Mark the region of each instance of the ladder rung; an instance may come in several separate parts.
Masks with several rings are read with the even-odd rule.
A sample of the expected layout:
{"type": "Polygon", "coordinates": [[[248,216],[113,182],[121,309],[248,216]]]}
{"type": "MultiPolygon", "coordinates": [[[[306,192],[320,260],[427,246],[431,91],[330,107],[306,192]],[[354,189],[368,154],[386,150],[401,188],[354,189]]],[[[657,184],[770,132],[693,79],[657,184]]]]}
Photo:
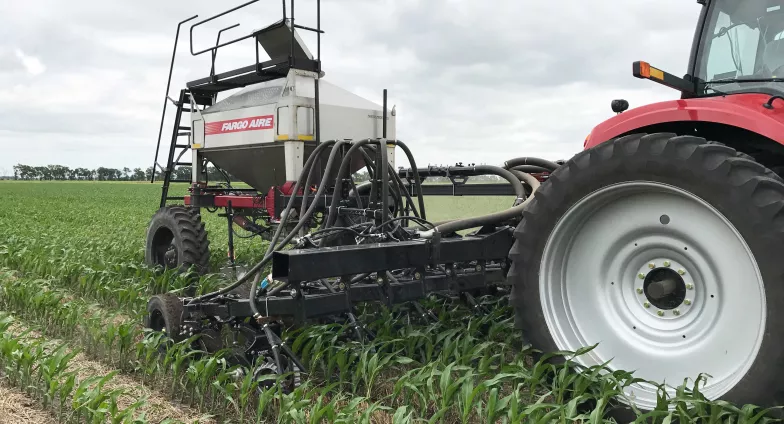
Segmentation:
{"type": "Polygon", "coordinates": [[[192,166],[192,162],[176,162],[172,165],[177,166],[192,166]]]}
{"type": "Polygon", "coordinates": [[[178,137],[184,136],[188,136],[192,133],[188,132],[182,132],[177,134],[178,137]]]}
{"type": "Polygon", "coordinates": [[[174,148],[189,148],[190,146],[191,145],[185,144],[175,144],[174,148]]]}
{"type": "Polygon", "coordinates": [[[193,112],[193,110],[189,108],[183,108],[182,111],[185,112],[193,112]]]}
{"type": "Polygon", "coordinates": [[[170,182],[179,183],[189,183],[192,181],[189,179],[171,179],[170,182]]]}
{"type": "Polygon", "coordinates": [[[178,126],[178,130],[189,131],[191,130],[191,127],[185,126],[178,126]]]}
{"type": "Polygon", "coordinates": [[[166,200],[184,200],[184,197],[182,196],[179,196],[175,197],[166,197],[166,200]]]}

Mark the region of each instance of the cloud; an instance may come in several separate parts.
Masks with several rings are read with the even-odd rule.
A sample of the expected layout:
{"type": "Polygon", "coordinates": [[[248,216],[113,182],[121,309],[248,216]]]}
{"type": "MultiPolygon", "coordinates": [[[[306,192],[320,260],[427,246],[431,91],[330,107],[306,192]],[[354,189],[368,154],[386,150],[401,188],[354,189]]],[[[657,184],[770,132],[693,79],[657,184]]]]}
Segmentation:
{"type": "MultiPolygon", "coordinates": [[[[513,156],[537,155],[552,159],[567,158],[582,148],[582,142],[592,127],[611,116],[609,104],[613,98],[627,98],[633,106],[676,97],[677,92],[631,77],[631,62],[644,59],[675,74],[684,74],[699,7],[694,1],[672,0],[593,0],[588,8],[584,0],[495,0],[490,3],[466,0],[322,0],[322,58],[327,80],[380,104],[382,88],[389,88],[390,104],[397,104],[397,136],[408,143],[420,164],[466,162],[500,163],[513,156]]],[[[70,166],[149,166],[154,152],[175,27],[179,21],[198,12],[201,20],[233,5],[202,0],[184,3],[155,0],[86,0],[78,2],[42,1],[16,3],[0,19],[0,169],[21,162],[37,165],[57,161],[70,166]]],[[[229,16],[194,30],[195,47],[214,44],[216,30],[238,22],[241,26],[223,35],[229,40],[280,19],[280,2],[260,2],[243,13],[229,16]]],[[[172,96],[188,81],[209,75],[209,57],[189,55],[187,25],[182,30],[173,80],[172,96]]],[[[253,63],[252,42],[233,46],[220,51],[217,66],[219,72],[253,63]]],[[[315,26],[314,0],[297,0],[297,23],[315,26]]],[[[315,39],[305,33],[306,43],[315,52],[315,39]]]]}
{"type": "Polygon", "coordinates": [[[42,74],[46,69],[42,62],[36,57],[27,55],[20,49],[16,49],[15,54],[18,59],[24,67],[26,71],[30,74],[34,76],[42,74]]]}

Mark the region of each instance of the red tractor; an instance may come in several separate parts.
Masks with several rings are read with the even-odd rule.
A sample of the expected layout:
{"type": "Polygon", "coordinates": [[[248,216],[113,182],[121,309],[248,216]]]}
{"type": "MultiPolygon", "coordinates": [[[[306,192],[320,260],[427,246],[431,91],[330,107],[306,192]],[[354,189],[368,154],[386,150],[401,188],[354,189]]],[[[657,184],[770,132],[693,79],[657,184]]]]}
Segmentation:
{"type": "MultiPolygon", "coordinates": [[[[687,73],[682,79],[642,62],[633,63],[634,76],[662,84],[682,92],[681,98],[627,110],[627,101],[615,100],[611,106],[617,115],[595,127],[585,141],[585,149],[551,174],[524,212],[510,256],[516,321],[534,347],[545,351],[574,350],[597,343],[597,348],[578,360],[589,366],[610,361],[610,368],[635,371],[635,376],[676,386],[705,373],[708,380],[699,389],[708,399],[723,399],[737,404],[784,405],[781,379],[784,374],[784,342],[777,341],[776,323],[784,321],[784,309],[778,306],[784,297],[784,237],[784,97],[784,2],[780,0],[699,0],[703,7],[697,27],[687,73]]],[[[629,390],[627,401],[651,410],[657,402],[656,388],[644,384],[629,390]]]]}

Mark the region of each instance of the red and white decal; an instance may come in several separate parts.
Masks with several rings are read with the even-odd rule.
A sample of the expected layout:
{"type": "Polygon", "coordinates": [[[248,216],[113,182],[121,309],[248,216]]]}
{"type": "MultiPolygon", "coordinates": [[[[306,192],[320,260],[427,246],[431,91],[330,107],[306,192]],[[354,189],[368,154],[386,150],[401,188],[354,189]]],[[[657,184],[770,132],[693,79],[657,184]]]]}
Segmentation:
{"type": "Polygon", "coordinates": [[[222,134],[245,131],[272,129],[274,125],[274,115],[266,115],[230,120],[205,123],[205,135],[213,135],[222,134]]]}

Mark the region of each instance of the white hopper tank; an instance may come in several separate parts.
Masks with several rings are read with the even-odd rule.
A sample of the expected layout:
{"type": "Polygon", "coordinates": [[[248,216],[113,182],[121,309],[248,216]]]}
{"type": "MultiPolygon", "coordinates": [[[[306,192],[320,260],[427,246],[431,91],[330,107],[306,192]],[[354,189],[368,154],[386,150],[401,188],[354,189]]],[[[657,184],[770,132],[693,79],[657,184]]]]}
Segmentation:
{"type": "MultiPolygon", "coordinates": [[[[315,81],[319,76],[314,72],[290,69],[286,77],[260,83],[245,88],[201,111],[193,107],[191,145],[194,157],[193,163],[200,163],[201,156],[256,189],[263,192],[299,177],[304,162],[315,147],[315,81]]],[[[383,134],[383,107],[319,78],[319,140],[380,138],[383,134]]],[[[395,111],[390,109],[387,113],[387,139],[395,139],[395,111]]],[[[356,160],[352,167],[355,172],[360,166],[361,161],[356,160]]],[[[394,165],[394,149],[390,149],[390,159],[394,165]]]]}

